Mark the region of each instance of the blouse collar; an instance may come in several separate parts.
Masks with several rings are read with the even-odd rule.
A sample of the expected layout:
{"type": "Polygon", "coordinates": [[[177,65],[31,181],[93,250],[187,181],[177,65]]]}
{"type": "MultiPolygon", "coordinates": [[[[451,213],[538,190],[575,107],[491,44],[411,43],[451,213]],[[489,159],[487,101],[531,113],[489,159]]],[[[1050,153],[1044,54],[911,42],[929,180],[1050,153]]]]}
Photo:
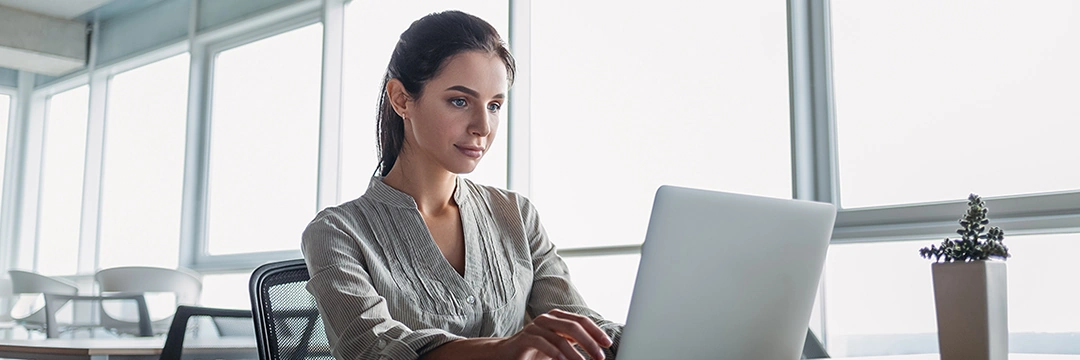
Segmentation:
{"type": "MultiPolygon", "coordinates": [[[[383,181],[384,177],[376,175],[371,178],[368,188],[364,196],[389,205],[400,207],[416,209],[417,207],[415,200],[412,196],[396,189],[388,185],[383,181]]],[[[461,176],[456,176],[455,185],[455,189],[453,195],[455,202],[460,206],[464,204],[468,201],[466,180],[461,176]]]]}

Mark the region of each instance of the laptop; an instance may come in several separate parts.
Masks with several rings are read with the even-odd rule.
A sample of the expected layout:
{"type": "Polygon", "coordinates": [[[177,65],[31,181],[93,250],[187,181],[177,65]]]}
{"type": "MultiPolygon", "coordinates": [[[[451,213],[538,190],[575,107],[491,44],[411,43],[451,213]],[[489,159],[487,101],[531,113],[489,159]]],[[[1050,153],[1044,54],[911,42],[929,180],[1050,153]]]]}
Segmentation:
{"type": "Polygon", "coordinates": [[[761,197],[664,185],[656,193],[635,285],[618,355],[621,360],[690,359],[795,360],[800,358],[816,293],[836,215],[836,208],[831,204],[761,197]]]}

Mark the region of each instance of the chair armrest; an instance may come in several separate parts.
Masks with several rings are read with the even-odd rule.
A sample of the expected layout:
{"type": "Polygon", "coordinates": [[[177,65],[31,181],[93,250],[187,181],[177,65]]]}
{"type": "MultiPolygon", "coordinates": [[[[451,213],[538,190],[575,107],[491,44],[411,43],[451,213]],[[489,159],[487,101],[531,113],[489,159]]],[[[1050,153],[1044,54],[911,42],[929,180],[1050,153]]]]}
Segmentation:
{"type": "Polygon", "coordinates": [[[46,330],[47,338],[54,338],[58,336],[58,331],[55,317],[60,308],[69,301],[99,301],[122,300],[133,300],[136,302],[138,313],[139,336],[146,337],[153,336],[147,304],[143,294],[121,294],[99,295],[76,295],[44,294],[45,300],[46,330]]]}
{"type": "Polygon", "coordinates": [[[180,360],[181,356],[185,334],[190,317],[195,316],[225,317],[242,318],[252,318],[252,311],[248,310],[213,308],[193,306],[182,305],[178,306],[169,329],[160,359],[161,360],[180,360]]]}

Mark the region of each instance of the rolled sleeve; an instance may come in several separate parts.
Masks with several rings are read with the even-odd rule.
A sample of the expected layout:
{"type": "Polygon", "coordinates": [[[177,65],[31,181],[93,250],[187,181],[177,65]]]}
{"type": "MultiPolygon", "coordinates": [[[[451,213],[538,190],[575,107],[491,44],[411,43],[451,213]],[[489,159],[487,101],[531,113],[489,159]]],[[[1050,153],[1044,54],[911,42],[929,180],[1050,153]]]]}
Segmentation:
{"type": "Polygon", "coordinates": [[[461,337],[439,329],[425,329],[413,330],[391,317],[385,298],[376,292],[361,256],[361,247],[342,221],[340,214],[324,211],[311,222],[303,234],[302,249],[310,274],[307,289],[314,297],[326,326],[327,337],[334,356],[338,359],[387,359],[400,360],[415,359],[441,345],[461,337]]]}

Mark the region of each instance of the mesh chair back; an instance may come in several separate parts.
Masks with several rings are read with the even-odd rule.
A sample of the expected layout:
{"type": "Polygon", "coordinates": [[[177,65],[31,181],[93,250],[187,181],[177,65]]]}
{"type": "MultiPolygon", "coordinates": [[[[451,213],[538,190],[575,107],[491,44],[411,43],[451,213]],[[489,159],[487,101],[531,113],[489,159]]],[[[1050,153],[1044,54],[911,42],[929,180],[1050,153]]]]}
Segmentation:
{"type": "Polygon", "coordinates": [[[303,259],[297,259],[262,265],[254,271],[250,283],[250,290],[256,333],[257,345],[261,360],[291,359],[332,359],[323,323],[314,298],[305,288],[309,275],[303,259]]]}

